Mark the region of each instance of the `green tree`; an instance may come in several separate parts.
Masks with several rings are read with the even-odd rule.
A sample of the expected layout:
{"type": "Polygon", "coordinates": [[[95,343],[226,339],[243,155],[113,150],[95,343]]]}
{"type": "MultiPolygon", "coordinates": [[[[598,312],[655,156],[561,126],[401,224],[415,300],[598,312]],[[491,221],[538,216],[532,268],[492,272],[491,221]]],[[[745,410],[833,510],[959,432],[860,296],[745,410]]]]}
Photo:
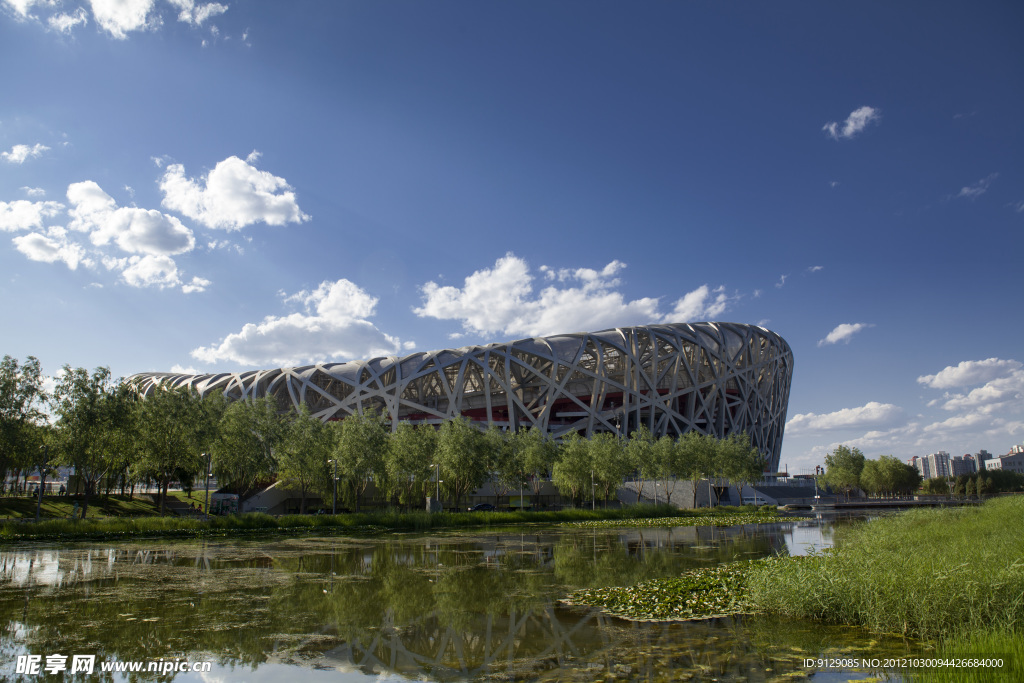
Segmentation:
{"type": "Polygon", "coordinates": [[[65,364],[62,375],[58,379],[52,403],[52,409],[57,418],[54,442],[58,452],[58,462],[74,467],[76,478],[82,483],[84,495],[80,518],[85,518],[90,500],[98,483],[111,468],[110,445],[106,432],[109,428],[113,409],[110,398],[115,386],[111,379],[109,369],[104,367],[98,368],[91,374],[83,368],[73,369],[65,364]]]}
{"type": "Polygon", "coordinates": [[[584,492],[590,490],[594,475],[590,449],[586,439],[582,438],[578,433],[572,432],[564,437],[558,452],[558,457],[552,468],[552,481],[563,496],[568,496],[575,506],[581,503],[584,498],[584,492]]]}
{"type": "Polygon", "coordinates": [[[510,490],[519,488],[521,484],[523,475],[523,462],[520,456],[521,442],[512,432],[504,431],[492,424],[484,433],[484,446],[489,469],[491,473],[491,483],[496,499],[494,505],[498,505],[500,498],[508,494],[510,490]]]}
{"type": "Polygon", "coordinates": [[[408,506],[422,501],[433,478],[432,464],[434,463],[437,446],[437,431],[430,425],[415,427],[407,421],[402,421],[388,439],[385,467],[386,466],[389,497],[397,497],[399,503],[408,506]]]}
{"type": "Polygon", "coordinates": [[[464,418],[459,417],[446,421],[441,427],[438,434],[437,461],[444,484],[445,491],[459,509],[463,497],[481,486],[489,477],[485,443],[483,434],[464,418]]]}
{"type": "Polygon", "coordinates": [[[19,469],[37,456],[31,453],[30,443],[36,440],[33,433],[35,427],[45,422],[45,417],[42,409],[47,397],[43,389],[43,380],[40,362],[30,355],[22,365],[15,358],[5,355],[0,363],[0,481],[6,480],[7,473],[12,469],[19,469]]]}
{"type": "Polygon", "coordinates": [[[551,476],[552,468],[558,456],[559,450],[557,445],[549,436],[546,431],[533,427],[525,430],[520,429],[517,436],[521,443],[521,454],[524,474],[529,478],[531,491],[535,497],[539,497],[543,483],[551,476]]]}
{"type": "Polygon", "coordinates": [[[610,496],[622,485],[626,475],[634,469],[619,438],[614,434],[607,432],[593,434],[589,440],[590,456],[593,468],[595,482],[597,489],[595,493],[600,493],[604,501],[604,507],[607,508],[610,496]]]}
{"type": "Polygon", "coordinates": [[[211,431],[207,423],[212,419],[208,414],[202,398],[190,387],[155,391],[141,402],[137,418],[137,432],[141,445],[141,460],[136,464],[139,470],[156,479],[160,483],[161,494],[160,513],[164,513],[169,484],[173,480],[194,480],[198,471],[206,465],[201,452],[210,445],[205,441],[211,431]]]}
{"type": "Polygon", "coordinates": [[[290,488],[298,488],[300,495],[300,514],[306,514],[306,499],[310,493],[316,491],[323,497],[332,490],[331,475],[327,462],[333,450],[333,434],[330,428],[311,414],[307,405],[303,403],[297,412],[293,411],[286,421],[278,451],[279,480],[282,486],[290,488]]]}
{"type": "Polygon", "coordinates": [[[690,430],[679,437],[677,441],[677,458],[676,473],[690,481],[692,496],[692,507],[697,508],[697,493],[698,485],[702,478],[709,477],[712,470],[715,451],[713,439],[695,430],[690,430]]]}
{"type": "Polygon", "coordinates": [[[745,433],[732,433],[724,439],[717,440],[716,447],[717,457],[722,459],[722,471],[725,477],[737,490],[738,500],[742,502],[742,490],[744,485],[753,484],[759,481],[763,475],[765,460],[758,450],[751,445],[749,436],[745,433]]]}
{"type": "Polygon", "coordinates": [[[884,475],[878,461],[874,460],[866,460],[860,475],[860,486],[864,491],[870,495],[879,495],[885,488],[884,475]]]}
{"type": "MultiPolygon", "coordinates": [[[[631,466],[637,473],[639,477],[639,483],[637,495],[638,502],[641,499],[646,479],[655,479],[658,475],[658,468],[653,455],[654,438],[645,424],[641,424],[639,428],[631,433],[626,449],[626,455],[631,466]]],[[[657,491],[655,483],[655,503],[657,503],[657,491]]]]}
{"type": "Polygon", "coordinates": [[[362,497],[371,482],[375,482],[382,494],[388,490],[385,457],[388,447],[389,430],[383,417],[371,408],[361,414],[353,413],[339,422],[334,423],[336,432],[333,458],[337,460],[339,478],[343,485],[344,500],[354,505],[356,511],[360,510],[362,497]]]}
{"type": "Polygon", "coordinates": [[[833,451],[825,456],[826,471],[824,477],[824,482],[835,492],[843,491],[848,501],[851,492],[860,486],[860,475],[864,466],[865,458],[862,452],[857,448],[850,448],[844,445],[840,445],[833,451]]]}
{"type": "Polygon", "coordinates": [[[654,465],[653,471],[656,477],[654,487],[657,494],[657,480],[663,480],[666,502],[670,502],[679,478],[682,474],[685,463],[681,458],[682,454],[678,441],[667,435],[664,435],[652,443],[652,458],[654,465]]]}
{"type": "Polygon", "coordinates": [[[258,482],[266,480],[273,476],[278,470],[276,450],[283,436],[284,422],[274,398],[269,396],[261,399],[235,401],[227,405],[220,419],[217,437],[213,449],[212,466],[218,480],[229,482],[242,489],[250,488],[258,482]]]}

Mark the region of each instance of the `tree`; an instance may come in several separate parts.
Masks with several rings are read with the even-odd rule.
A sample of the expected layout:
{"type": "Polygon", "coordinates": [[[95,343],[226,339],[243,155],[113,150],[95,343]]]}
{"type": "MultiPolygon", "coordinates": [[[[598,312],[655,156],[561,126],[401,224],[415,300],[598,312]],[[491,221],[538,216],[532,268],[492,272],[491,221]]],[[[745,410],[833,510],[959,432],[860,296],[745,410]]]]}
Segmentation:
{"type": "Polygon", "coordinates": [[[41,365],[35,357],[29,356],[23,364],[6,354],[0,362],[0,481],[4,481],[9,470],[27,464],[24,458],[35,458],[26,442],[33,440],[32,428],[46,421],[42,408],[47,398],[43,388],[41,365]]]}
{"type": "MultiPolygon", "coordinates": [[[[626,449],[626,456],[632,468],[639,476],[639,483],[637,495],[637,500],[641,500],[645,479],[655,479],[658,475],[658,469],[653,454],[653,447],[654,439],[646,425],[641,424],[639,428],[631,433],[626,449]]],[[[657,486],[655,482],[655,504],[657,504],[657,486]]]]}
{"type": "Polygon", "coordinates": [[[408,506],[422,501],[433,476],[432,470],[437,446],[437,432],[433,427],[428,425],[417,427],[406,421],[402,421],[388,439],[388,446],[385,458],[389,497],[397,497],[399,503],[408,506]]]}
{"type": "Polygon", "coordinates": [[[512,489],[521,487],[523,474],[522,457],[520,457],[521,443],[514,433],[504,431],[492,424],[484,434],[484,446],[491,476],[491,483],[496,497],[495,504],[512,489]]]}
{"type": "Polygon", "coordinates": [[[333,490],[327,461],[333,449],[332,431],[322,421],[311,414],[307,405],[303,403],[297,412],[293,411],[286,421],[278,451],[279,480],[283,486],[300,489],[300,514],[305,514],[307,494],[315,490],[322,495],[333,490]]]}
{"type": "Polygon", "coordinates": [[[834,491],[844,491],[848,501],[851,490],[860,487],[860,475],[864,466],[865,458],[862,452],[857,448],[850,448],[844,445],[840,445],[832,452],[825,456],[826,472],[824,476],[824,482],[834,491]]]}
{"type": "Polygon", "coordinates": [[[722,461],[722,472],[731,485],[736,486],[738,498],[742,503],[742,490],[744,485],[757,483],[762,478],[764,469],[764,458],[757,449],[751,446],[749,436],[745,433],[732,433],[724,439],[717,440],[716,447],[717,455],[722,461]]]}
{"type": "Polygon", "coordinates": [[[884,475],[881,469],[879,462],[875,460],[866,460],[860,475],[860,488],[870,495],[879,495],[885,488],[884,475]]]}
{"type": "Polygon", "coordinates": [[[241,400],[230,403],[224,410],[219,422],[218,435],[213,448],[212,465],[217,478],[244,489],[252,487],[256,482],[267,479],[277,472],[278,467],[276,451],[283,435],[284,423],[274,398],[269,396],[251,401],[241,400]]]}
{"type": "Polygon", "coordinates": [[[558,447],[545,431],[534,427],[524,430],[520,429],[517,436],[521,443],[521,452],[523,471],[525,476],[529,477],[531,490],[535,497],[539,497],[543,482],[551,476],[552,468],[558,456],[559,451],[558,447]]]}
{"type": "Polygon", "coordinates": [[[52,403],[53,412],[57,415],[55,438],[59,462],[74,467],[76,476],[83,486],[84,497],[80,518],[86,518],[89,500],[100,480],[110,467],[107,450],[102,447],[102,437],[106,408],[103,404],[113,387],[108,368],[98,368],[91,374],[83,368],[73,369],[65,365],[57,383],[52,403]]]}
{"type": "Polygon", "coordinates": [[[203,399],[192,388],[180,388],[155,391],[141,402],[137,424],[142,456],[136,468],[160,482],[161,495],[160,512],[164,513],[169,484],[173,480],[192,480],[198,471],[206,465],[200,453],[209,445],[204,442],[211,429],[207,423],[213,419],[206,411],[203,399]]]}
{"type": "Polygon", "coordinates": [[[460,417],[445,422],[439,431],[438,438],[437,458],[446,493],[453,499],[457,508],[461,506],[462,497],[481,486],[489,477],[485,445],[483,434],[464,418],[460,417]]]}
{"type": "Polygon", "coordinates": [[[607,432],[593,434],[589,440],[589,447],[594,479],[597,489],[604,499],[604,507],[607,508],[609,498],[622,484],[626,475],[633,470],[633,466],[625,452],[622,444],[615,434],[607,432]]]}
{"type": "Polygon", "coordinates": [[[692,507],[697,508],[697,490],[698,484],[703,477],[709,475],[714,457],[714,444],[703,434],[694,430],[683,433],[677,441],[677,463],[675,469],[678,474],[690,480],[692,496],[692,507]]]}
{"type": "Polygon", "coordinates": [[[371,482],[376,481],[378,489],[383,493],[387,490],[387,472],[385,464],[385,455],[387,451],[389,431],[382,416],[372,409],[368,409],[361,414],[353,413],[338,422],[334,423],[336,432],[333,458],[337,460],[339,478],[344,484],[343,490],[345,500],[354,504],[355,510],[360,511],[361,498],[371,482]]]}
{"type": "MultiPolygon", "coordinates": [[[[681,452],[678,446],[678,442],[668,435],[664,435],[652,443],[652,458],[657,479],[663,480],[666,497],[666,504],[670,502],[685,463],[680,458],[681,452]]],[[[658,485],[655,483],[655,493],[658,485]]]]}
{"type": "Polygon", "coordinates": [[[572,501],[574,506],[582,501],[584,492],[590,487],[593,480],[593,471],[589,443],[577,433],[573,432],[564,437],[558,453],[558,457],[552,468],[552,481],[563,496],[567,495],[572,501]]]}

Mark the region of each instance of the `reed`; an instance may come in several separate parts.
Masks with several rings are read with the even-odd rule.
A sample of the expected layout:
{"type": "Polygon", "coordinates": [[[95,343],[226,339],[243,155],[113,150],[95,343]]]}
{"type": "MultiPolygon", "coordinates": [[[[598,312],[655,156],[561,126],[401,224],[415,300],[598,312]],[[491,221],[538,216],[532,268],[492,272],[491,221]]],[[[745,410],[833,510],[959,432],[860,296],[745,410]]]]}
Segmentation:
{"type": "Polygon", "coordinates": [[[1005,635],[1022,638],[1024,628],[1024,497],[1005,497],[974,507],[910,511],[838,530],[835,547],[807,558],[775,558],[749,572],[747,583],[750,600],[763,611],[791,617],[810,618],[836,623],[862,625],[878,632],[896,633],[949,643],[955,648],[987,632],[998,644],[1005,635]]]}

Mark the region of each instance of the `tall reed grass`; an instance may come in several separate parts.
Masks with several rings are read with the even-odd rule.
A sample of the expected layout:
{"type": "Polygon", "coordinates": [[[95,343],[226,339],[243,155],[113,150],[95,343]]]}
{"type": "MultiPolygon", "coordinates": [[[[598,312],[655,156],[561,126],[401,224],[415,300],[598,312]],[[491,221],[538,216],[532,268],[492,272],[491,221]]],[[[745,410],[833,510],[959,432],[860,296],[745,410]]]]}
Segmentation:
{"type": "Polygon", "coordinates": [[[761,610],[786,616],[811,618],[837,623],[862,625],[879,632],[898,633],[938,641],[956,650],[978,646],[986,652],[1012,641],[1019,656],[1024,635],[1024,496],[995,499],[982,506],[909,511],[838,530],[835,547],[808,558],[777,558],[752,571],[747,579],[750,598],[761,610]]]}

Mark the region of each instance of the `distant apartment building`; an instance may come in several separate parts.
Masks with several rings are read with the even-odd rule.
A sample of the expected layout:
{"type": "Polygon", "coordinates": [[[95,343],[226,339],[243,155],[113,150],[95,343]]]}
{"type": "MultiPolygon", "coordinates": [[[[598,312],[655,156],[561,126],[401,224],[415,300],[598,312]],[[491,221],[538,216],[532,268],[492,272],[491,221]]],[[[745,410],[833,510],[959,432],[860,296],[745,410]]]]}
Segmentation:
{"type": "Polygon", "coordinates": [[[920,473],[923,479],[928,479],[936,477],[947,477],[952,473],[949,454],[943,450],[923,457],[917,456],[912,457],[909,464],[917,469],[920,473]]]}
{"type": "Polygon", "coordinates": [[[977,471],[984,471],[986,468],[986,462],[992,459],[994,456],[986,450],[982,449],[974,455],[977,471]]]}
{"type": "Polygon", "coordinates": [[[952,475],[956,477],[963,475],[971,475],[978,471],[976,465],[974,456],[968,454],[961,456],[956,456],[950,459],[950,467],[952,475]]]}

